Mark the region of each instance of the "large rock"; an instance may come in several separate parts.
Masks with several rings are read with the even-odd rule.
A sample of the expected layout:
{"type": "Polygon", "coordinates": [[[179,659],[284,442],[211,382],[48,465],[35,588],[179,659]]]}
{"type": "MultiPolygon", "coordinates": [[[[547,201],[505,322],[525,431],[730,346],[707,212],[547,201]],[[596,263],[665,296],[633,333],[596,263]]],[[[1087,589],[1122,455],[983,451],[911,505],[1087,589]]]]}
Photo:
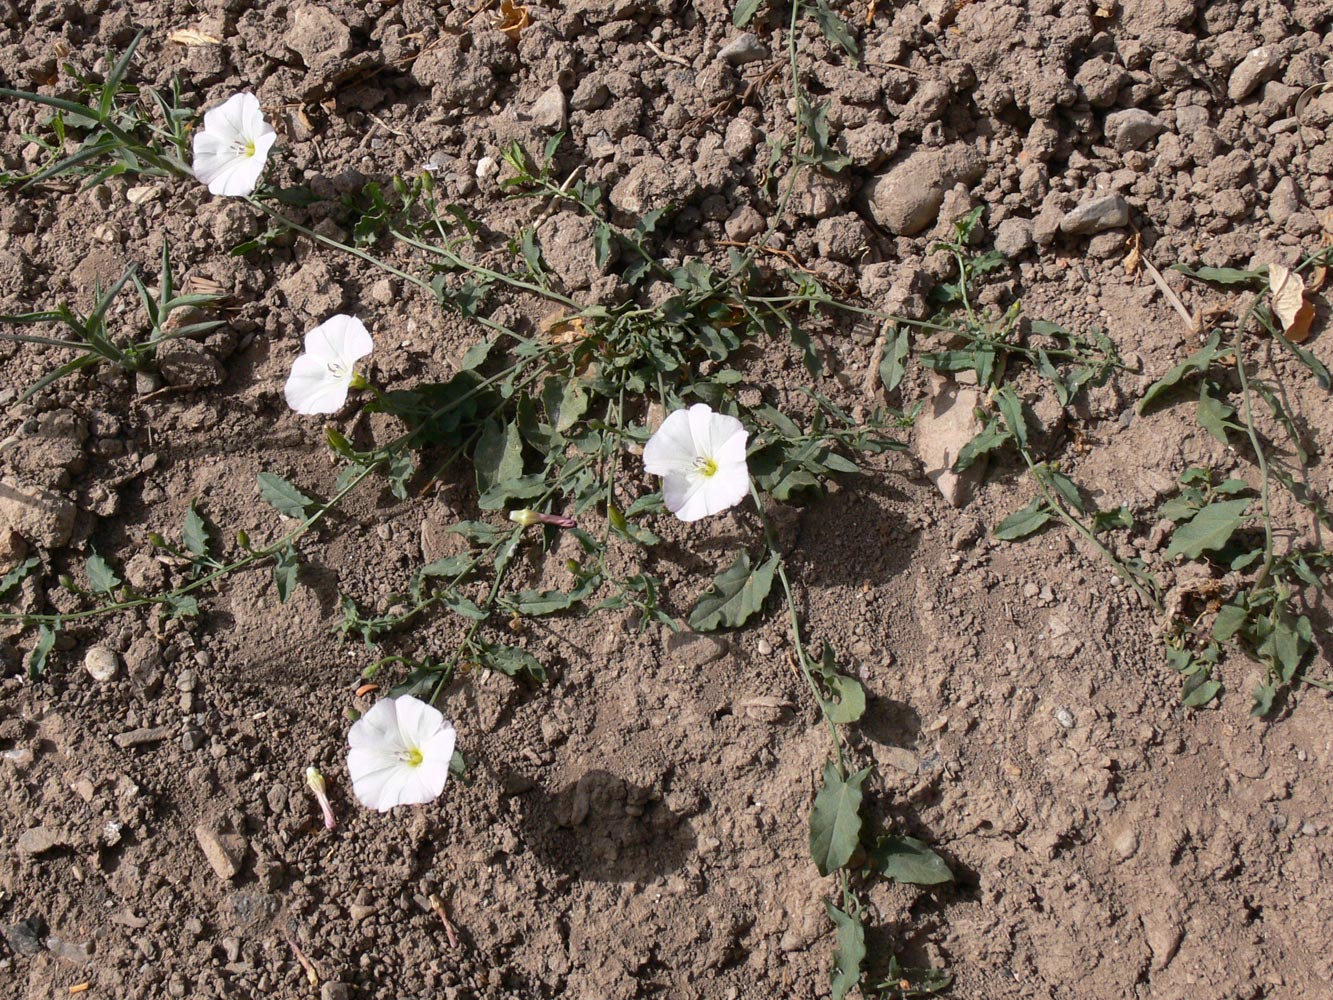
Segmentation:
{"type": "Polygon", "coordinates": [[[1123,227],[1129,223],[1129,207],[1124,198],[1118,195],[1105,195],[1082,202],[1063,216],[1060,222],[1060,230],[1069,235],[1088,235],[1111,229],[1123,227]]]}
{"type": "Polygon", "coordinates": [[[57,549],[69,543],[72,535],[76,512],[75,505],[62,495],[12,479],[0,480],[0,527],[7,525],[29,542],[43,549],[57,549]]]}
{"type": "Polygon", "coordinates": [[[862,193],[866,209],[875,221],[894,235],[911,236],[921,233],[934,222],[947,190],[958,183],[973,184],[983,176],[985,166],[983,158],[973,147],[959,144],[942,150],[919,150],[867,183],[862,193]]]}
{"type": "Polygon", "coordinates": [[[1228,97],[1233,101],[1242,101],[1262,82],[1268,79],[1280,69],[1283,63],[1283,57],[1277,48],[1270,46],[1262,46],[1252,50],[1233,70],[1228,81],[1228,97]]]}
{"type": "Polygon", "coordinates": [[[307,67],[318,72],[327,72],[348,56],[352,49],[351,31],[348,26],[327,9],[311,4],[301,4],[292,9],[290,26],[284,39],[286,46],[299,55],[307,67]]]}
{"type": "Polygon", "coordinates": [[[984,470],[984,462],[977,462],[962,473],[955,473],[952,468],[962,448],[983,429],[974,412],[981,402],[977,389],[946,382],[918,415],[914,423],[913,450],[922,464],[925,474],[953,507],[962,507],[970,500],[984,470]]]}

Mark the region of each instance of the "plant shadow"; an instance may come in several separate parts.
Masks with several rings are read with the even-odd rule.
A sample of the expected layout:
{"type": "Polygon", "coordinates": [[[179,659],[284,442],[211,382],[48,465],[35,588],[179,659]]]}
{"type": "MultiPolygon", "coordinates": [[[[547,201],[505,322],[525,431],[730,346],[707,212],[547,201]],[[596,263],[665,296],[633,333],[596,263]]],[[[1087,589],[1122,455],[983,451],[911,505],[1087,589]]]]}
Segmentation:
{"type": "MultiPolygon", "coordinates": [[[[696,837],[689,821],[669,808],[654,789],[641,787],[607,771],[591,770],[553,793],[537,783],[515,800],[521,803],[525,841],[543,864],[580,881],[647,883],[681,868],[695,852],[696,837]]],[[[528,780],[511,774],[510,782],[528,780]]]]}

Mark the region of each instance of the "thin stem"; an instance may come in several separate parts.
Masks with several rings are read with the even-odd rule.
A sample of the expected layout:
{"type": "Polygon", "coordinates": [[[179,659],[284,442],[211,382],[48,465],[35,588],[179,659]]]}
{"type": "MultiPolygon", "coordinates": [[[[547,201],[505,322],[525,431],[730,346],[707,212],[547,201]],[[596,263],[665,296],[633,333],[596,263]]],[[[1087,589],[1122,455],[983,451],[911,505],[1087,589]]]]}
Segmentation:
{"type": "Polygon", "coordinates": [[[296,528],[264,548],[252,551],[242,558],[218,567],[214,572],[164,594],[137,597],[81,611],[46,615],[15,613],[0,613],[0,621],[21,621],[28,625],[38,623],[59,626],[66,622],[94,617],[118,611],[155,604],[171,604],[174,599],[185,596],[232,572],[270,558],[320,521],[362,482],[381,462],[375,462],[363,468],[333,497],[300,523],[296,528]]]}

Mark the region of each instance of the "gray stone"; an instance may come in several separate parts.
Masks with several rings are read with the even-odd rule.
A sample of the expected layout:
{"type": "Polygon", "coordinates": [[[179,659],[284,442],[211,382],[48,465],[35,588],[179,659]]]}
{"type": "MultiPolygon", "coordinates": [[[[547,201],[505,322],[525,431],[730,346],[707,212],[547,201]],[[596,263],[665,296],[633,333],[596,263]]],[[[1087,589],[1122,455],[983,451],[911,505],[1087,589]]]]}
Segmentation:
{"type": "Polygon", "coordinates": [[[1271,46],[1262,46],[1253,50],[1233,69],[1228,82],[1228,97],[1233,101],[1241,101],[1254,91],[1259,84],[1270,78],[1282,66],[1282,56],[1276,48],[1271,46]]]}
{"type": "Polygon", "coordinates": [[[320,1000],[348,1000],[349,994],[349,987],[346,983],[340,982],[325,982],[321,987],[320,1000]]]}
{"type": "Polygon", "coordinates": [[[756,209],[748,205],[740,207],[730,215],[724,224],[725,231],[729,239],[739,242],[747,242],[762,233],[766,227],[765,219],[756,209]]]}
{"type": "Polygon", "coordinates": [[[268,921],[277,915],[280,907],[280,898],[273,894],[249,891],[239,891],[228,894],[223,904],[224,910],[238,930],[248,930],[268,921]]]}
{"type": "Polygon", "coordinates": [[[815,240],[820,255],[828,259],[853,263],[865,253],[871,240],[870,230],[860,216],[853,212],[820,220],[815,229],[815,240]]]}
{"type": "Polygon", "coordinates": [[[1115,103],[1119,91],[1128,78],[1124,70],[1103,56],[1086,61],[1079,69],[1074,79],[1074,83],[1091,105],[1096,108],[1109,107],[1115,103]]]}
{"type": "Polygon", "coordinates": [[[907,749],[894,746],[881,746],[876,749],[875,757],[895,769],[910,774],[916,774],[920,767],[918,755],[907,749]]]}
{"type": "Polygon", "coordinates": [[[862,194],[867,210],[875,221],[894,235],[913,236],[928,228],[935,220],[947,191],[957,183],[971,185],[981,178],[985,168],[984,160],[973,147],[960,144],[941,150],[919,150],[866,184],[862,194]]]}
{"type": "Polygon", "coordinates": [[[614,239],[610,241],[607,259],[598,266],[595,239],[596,223],[586,215],[575,212],[559,212],[541,223],[536,232],[544,259],[569,290],[579,290],[589,288],[594,280],[608,273],[619,255],[619,244],[614,239]]]}
{"type": "Polygon", "coordinates": [[[788,206],[789,215],[809,219],[821,219],[841,210],[850,200],[854,182],[845,174],[830,174],[817,170],[802,171],[794,184],[788,206]]]}
{"type": "Polygon", "coordinates": [[[194,341],[183,339],[175,339],[158,348],[156,360],[158,370],[167,383],[173,386],[189,388],[201,388],[220,384],[225,378],[225,369],[211,351],[194,341]]]}
{"type": "Polygon", "coordinates": [[[1010,259],[1017,259],[1033,245],[1033,224],[1031,220],[1018,217],[1008,217],[997,226],[994,241],[995,248],[1010,259]]]}
{"type": "Polygon", "coordinates": [[[221,832],[206,823],[195,826],[196,839],[206,859],[219,879],[230,880],[240,872],[246,851],[246,841],[236,833],[221,832]]]}
{"type": "Polygon", "coordinates": [[[604,106],[610,98],[610,91],[599,75],[590,75],[582,78],[576,87],[570,101],[570,107],[577,111],[589,111],[596,110],[604,106]]]}
{"type": "Polygon", "coordinates": [[[676,664],[689,668],[696,668],[719,659],[727,654],[728,646],[726,640],[707,635],[702,635],[690,632],[671,632],[667,637],[665,644],[666,652],[676,664]]]}
{"type": "Polygon", "coordinates": [[[18,838],[17,847],[19,853],[30,856],[36,856],[57,848],[69,846],[69,839],[61,832],[45,826],[40,825],[24,831],[18,838]]]}
{"type": "Polygon", "coordinates": [[[76,509],[71,501],[57,493],[13,479],[0,480],[0,526],[7,525],[28,542],[44,549],[58,549],[69,543],[72,535],[76,509]]]}
{"type": "Polygon", "coordinates": [[[728,124],[723,141],[723,149],[728,156],[734,159],[740,159],[749,155],[761,139],[761,133],[752,123],[743,118],[735,118],[728,124]]]}
{"type": "Polygon", "coordinates": [[[41,921],[34,918],[29,919],[5,926],[0,931],[8,945],[16,954],[25,955],[36,955],[41,949],[41,941],[42,925],[41,921]]]}
{"type": "Polygon", "coordinates": [[[92,960],[95,947],[91,940],[76,940],[62,937],[53,933],[48,936],[46,944],[48,950],[58,958],[76,964],[85,964],[92,960]]]}
{"type": "Polygon", "coordinates": [[[115,652],[107,647],[99,645],[88,649],[84,658],[84,668],[96,681],[103,682],[109,681],[115,677],[119,666],[119,661],[115,652]]]}
{"type": "Polygon", "coordinates": [[[608,197],[613,207],[628,216],[638,218],[650,210],[673,203],[678,206],[689,200],[697,191],[697,183],[690,184],[694,175],[688,170],[678,175],[670,163],[658,156],[648,156],[635,163],[624,177],[614,185],[608,197]]]}
{"type": "Polygon", "coordinates": [[[285,45],[300,56],[307,67],[313,70],[325,71],[349,55],[352,48],[350,28],[325,8],[311,4],[303,4],[292,10],[290,27],[284,39],[285,45]]]}
{"type": "Polygon", "coordinates": [[[976,462],[962,473],[955,473],[952,467],[963,447],[983,429],[974,412],[980,403],[980,396],[976,389],[945,383],[933,398],[920,411],[915,421],[912,447],[923,467],[925,474],[953,507],[961,508],[969,501],[984,471],[985,461],[976,462]]]}
{"type": "Polygon", "coordinates": [[[122,749],[129,749],[134,747],[162,742],[171,736],[172,730],[170,726],[160,726],[156,727],[143,727],[119,734],[113,737],[113,742],[122,749]]]}
{"type": "Polygon", "coordinates": [[[553,85],[541,94],[531,108],[529,116],[537,126],[548,132],[557,132],[566,128],[568,121],[568,114],[566,100],[562,89],[557,85],[553,85]]]}
{"type": "Polygon", "coordinates": [[[1109,114],[1105,122],[1105,134],[1118,151],[1123,152],[1139,149],[1165,130],[1165,125],[1158,118],[1146,111],[1139,109],[1127,109],[1109,114]]]}
{"type": "Polygon", "coordinates": [[[1089,235],[1106,230],[1126,226],[1129,221],[1129,206],[1123,197],[1112,194],[1093,198],[1080,204],[1062,217],[1059,227],[1064,233],[1071,235],[1089,235]]]}
{"type": "Polygon", "coordinates": [[[1274,187],[1269,196],[1268,214],[1271,220],[1277,225],[1282,226],[1296,213],[1300,210],[1301,204],[1294,180],[1288,176],[1280,179],[1274,187]]]}
{"type": "Polygon", "coordinates": [[[753,33],[743,32],[724,46],[718,53],[718,58],[733,65],[738,65],[770,58],[770,51],[753,33]]]}

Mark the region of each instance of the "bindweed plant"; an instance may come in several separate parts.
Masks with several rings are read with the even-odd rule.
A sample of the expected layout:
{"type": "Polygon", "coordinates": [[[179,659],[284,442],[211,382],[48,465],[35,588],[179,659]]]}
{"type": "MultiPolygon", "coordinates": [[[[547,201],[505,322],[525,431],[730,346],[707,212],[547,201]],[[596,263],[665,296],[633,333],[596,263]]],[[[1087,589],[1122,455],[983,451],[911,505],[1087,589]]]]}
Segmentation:
{"type": "Polygon", "coordinates": [[[1132,534],[1137,524],[1127,507],[1104,510],[1057,463],[1040,459],[1011,368],[1017,361],[1044,379],[1062,406],[1124,367],[1110,340],[1097,330],[1081,336],[1040,320],[1022,326],[1018,301],[998,317],[973,308],[974,290],[984,276],[1007,265],[997,252],[975,253],[968,248],[981,208],[956,222],[954,239],[937,247],[954,256],[959,278],[936,289],[941,311],[929,323],[899,324],[886,339],[880,379],[890,393],[902,382],[915,337],[924,332],[949,338],[942,347],[916,353],[921,366],[943,373],[969,372],[989,391],[988,406],[977,413],[983,429],[961,449],[952,469],[961,473],[992,453],[1010,452],[1019,455],[1038,490],[1032,501],[994,526],[994,538],[1015,542],[1060,522],[1082,536],[1159,617],[1166,663],[1182,677],[1182,703],[1193,708],[1209,704],[1224,690],[1217,672],[1227,648],[1264,666],[1265,678],[1253,692],[1253,713],[1267,715],[1281,692],[1302,683],[1328,690],[1330,681],[1308,675],[1306,667],[1317,648],[1311,618],[1303,609],[1324,588],[1333,553],[1322,544],[1278,552],[1276,540],[1299,529],[1274,524],[1271,491],[1284,488],[1316,529],[1333,530],[1333,514],[1308,485],[1306,471],[1318,454],[1298,420],[1274,356],[1293,358],[1325,392],[1333,388],[1329,370],[1300,343],[1304,284],[1291,285],[1288,275],[1321,275],[1333,255],[1329,248],[1308,256],[1291,271],[1275,265],[1254,272],[1228,268],[1176,269],[1201,282],[1252,289],[1254,293],[1230,321],[1205,332],[1201,346],[1146,389],[1135,408],[1142,414],[1189,390],[1196,395],[1199,428],[1248,459],[1257,471],[1258,488],[1241,478],[1220,479],[1208,468],[1191,468],[1181,477],[1179,491],[1155,513],[1173,526],[1159,559],[1164,567],[1183,559],[1208,571],[1167,589],[1144,558],[1117,555],[1114,536],[1132,534]]]}
{"type": "Polygon", "coordinates": [[[220,296],[210,293],[177,293],[173,280],[169,244],[164,238],[157,290],[147,287],[132,264],[109,289],[93,288],[92,309],[85,316],[64,302],[52,309],[14,315],[0,315],[0,323],[27,326],[55,323],[64,326],[67,336],[55,337],[32,334],[0,334],[0,340],[34,344],[75,351],[75,357],[44,374],[20,396],[19,401],[25,402],[58,379],[105,361],[127,371],[140,371],[150,365],[159,347],[168,340],[199,335],[225,324],[222,320],[198,319],[197,314],[219,302],[220,296]],[[108,311],[128,284],[137,292],[144,311],[146,326],[135,338],[127,339],[108,330],[108,311]]]}
{"type": "MultiPolygon", "coordinates": [[[[351,204],[350,239],[343,241],[293,219],[309,192],[273,189],[261,179],[275,137],[252,95],[238,94],[208,113],[191,137],[175,90],[170,101],[155,97],[164,122],[150,122],[125,78],[133,45],[85,105],[33,94],[3,92],[54,108],[53,133],[75,126],[88,133],[79,151],[26,179],[29,184],[71,173],[97,182],[121,172],[193,176],[216,195],[236,198],[269,220],[269,233],[292,233],[395,275],[484,331],[445,380],[376,386],[356,368],[375,348],[371,333],[355,315],[333,316],[308,333],[285,388],[286,403],[302,415],[380,414],[399,432],[383,440],[352,439],[331,423],[322,437],[342,468],[327,501],[269,470],[257,474],[257,494],[286,521],[257,546],[243,529],[229,545],[192,505],[176,540],[151,536],[178,573],[175,586],[159,594],[139,594],[100,556],[86,565],[89,587],[63,581],[93,606],[63,613],[4,612],[0,618],[38,626],[28,672],[40,674],[60,629],[87,618],[160,606],[171,614],[196,615],[200,598],[232,573],[265,565],[282,602],[299,586],[303,538],[365,483],[377,483],[401,501],[446,480],[462,486],[471,515],[450,526],[466,551],[415,568],[403,591],[370,608],[343,593],[338,630],[378,653],[363,675],[384,680],[388,695],[352,725],[348,766],[358,800],[376,810],[435,799],[458,764],[453,729],[433,706],[459,675],[484,668],[542,683],[550,670],[517,639],[526,618],[629,610],[642,628],[741,629],[779,600],[785,605],[798,667],[830,737],[830,750],[807,826],[817,870],[838,884],[827,911],[837,934],[831,994],[839,1000],[864,980],[866,888],[876,879],[932,886],[953,878],[943,860],[920,841],[862,823],[863,804],[875,782],[844,736],[866,710],[866,693],[828,642],[816,643],[801,620],[792,569],[769,521],[772,505],[817,499],[834,477],[858,475],[866,458],[902,446],[895,433],[911,421],[890,409],[848,411],[818,389],[822,362],[812,333],[831,309],[874,314],[833,297],[808,271],[760,266],[761,243],[714,260],[661,261],[651,245],[668,208],[648,213],[629,229],[613,224],[597,186],[555,173],[558,136],[538,156],[516,145],[504,150],[509,194],[573,207],[593,219],[596,257],[632,293],[623,301],[579,302],[550,278],[534,228],[513,234],[505,262],[483,254],[477,224],[464,206],[439,203],[430,173],[368,185],[351,204]],[[732,509],[753,534],[687,613],[653,570],[662,517],[693,521],[732,509]],[[811,375],[812,386],[783,401],[745,369],[747,346],[789,343],[811,375]],[[411,655],[398,639],[406,628],[436,613],[455,617],[462,631],[447,655],[411,655]],[[544,303],[549,317],[536,332],[521,332],[494,318],[494,307],[507,295],[544,303]],[[516,579],[518,567],[544,560],[558,545],[565,553],[563,587],[526,587],[516,579]],[[645,471],[662,478],[661,491],[643,493],[634,469],[641,453],[645,471]],[[383,246],[412,261],[399,267],[377,256],[383,246]]],[[[795,35],[803,11],[851,55],[855,40],[823,1],[792,4],[789,43],[799,133],[786,150],[790,169],[778,216],[801,171],[843,166],[828,146],[828,122],[801,89],[795,35]]],[[[91,334],[53,344],[134,367],[149,355],[127,354],[86,318],[75,317],[91,334]]],[[[160,295],[143,297],[154,331],[166,330],[172,309],[209,304],[173,295],[165,250],[160,295]]],[[[0,583],[0,597],[37,566],[32,561],[0,583]]],[[[244,257],[267,248],[262,237],[233,251],[244,257]]],[[[202,332],[196,323],[168,335],[202,332]]],[[[920,979],[939,989],[948,977],[920,979]]]]}

